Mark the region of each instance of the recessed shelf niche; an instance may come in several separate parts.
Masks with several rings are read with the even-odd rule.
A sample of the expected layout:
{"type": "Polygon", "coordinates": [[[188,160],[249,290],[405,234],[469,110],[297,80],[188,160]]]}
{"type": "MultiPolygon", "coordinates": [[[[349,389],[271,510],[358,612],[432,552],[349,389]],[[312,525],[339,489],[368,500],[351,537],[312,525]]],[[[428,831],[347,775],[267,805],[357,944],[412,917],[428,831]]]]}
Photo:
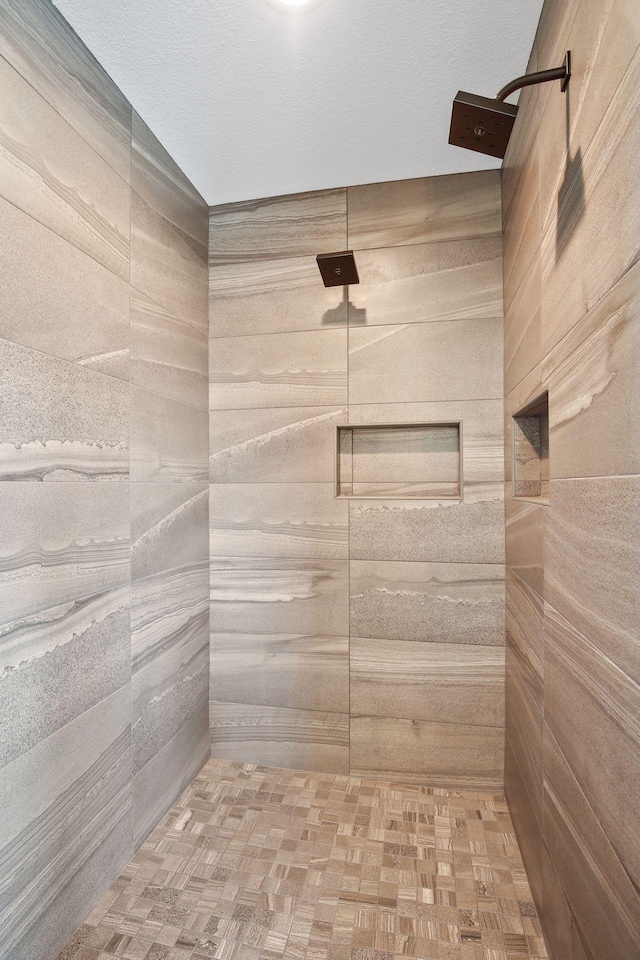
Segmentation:
{"type": "Polygon", "coordinates": [[[524,499],[549,504],[549,433],[548,392],[545,392],[524,407],[513,416],[513,498],[524,499]]]}
{"type": "Polygon", "coordinates": [[[460,499],[462,487],[462,424],[458,422],[371,424],[338,426],[336,436],[336,496],[341,498],[374,499],[401,498],[424,499],[460,499]]]}

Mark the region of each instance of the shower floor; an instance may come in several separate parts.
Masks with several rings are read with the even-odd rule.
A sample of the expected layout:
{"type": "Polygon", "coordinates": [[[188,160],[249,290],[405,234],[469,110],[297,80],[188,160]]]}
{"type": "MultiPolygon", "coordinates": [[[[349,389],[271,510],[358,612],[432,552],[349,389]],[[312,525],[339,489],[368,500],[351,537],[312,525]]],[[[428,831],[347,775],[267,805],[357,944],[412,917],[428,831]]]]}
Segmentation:
{"type": "Polygon", "coordinates": [[[504,797],[210,760],[165,817],[59,956],[58,960],[108,960],[114,956],[142,960],[277,960],[387,960],[410,957],[450,960],[518,960],[548,956],[504,797]]]}

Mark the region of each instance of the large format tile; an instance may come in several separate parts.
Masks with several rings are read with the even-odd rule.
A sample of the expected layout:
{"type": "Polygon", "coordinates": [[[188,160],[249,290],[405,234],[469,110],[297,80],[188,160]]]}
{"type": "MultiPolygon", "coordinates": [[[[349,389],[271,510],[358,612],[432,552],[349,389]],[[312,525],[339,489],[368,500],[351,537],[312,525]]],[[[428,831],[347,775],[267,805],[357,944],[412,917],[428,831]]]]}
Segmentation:
{"type": "Polygon", "coordinates": [[[355,560],[386,560],[467,563],[504,563],[504,516],[503,485],[498,483],[473,484],[467,483],[464,487],[464,500],[425,500],[413,503],[396,500],[383,503],[350,501],[350,556],[355,560]]]}
{"type": "Polygon", "coordinates": [[[506,648],[505,693],[505,712],[506,734],[517,759],[519,770],[532,808],[538,823],[542,823],[543,817],[542,803],[543,759],[543,710],[542,699],[535,696],[527,682],[528,678],[523,669],[520,652],[509,641],[506,648]]]}
{"type": "Polygon", "coordinates": [[[209,712],[206,706],[186,723],[182,729],[132,778],[132,793],[134,820],[134,847],[138,848],[189,783],[198,773],[209,758],[209,712]]]}
{"type": "MultiPolygon", "coordinates": [[[[353,636],[447,644],[504,646],[504,568],[501,564],[392,562],[355,560],[350,562],[350,631],[353,636]]],[[[399,654],[402,650],[409,656],[409,648],[398,648],[399,654]]]]}
{"type": "Polygon", "coordinates": [[[74,361],[89,369],[97,370],[125,380],[129,380],[129,287],[125,281],[13,205],[0,199],[0,255],[3,266],[3,278],[0,287],[0,336],[59,358],[74,361]]]}
{"type": "Polygon", "coordinates": [[[502,317],[502,246],[500,237],[483,239],[421,244],[357,252],[357,264],[360,283],[349,291],[354,306],[349,311],[349,323],[357,326],[502,317]]]}
{"type": "MultiPolygon", "coordinates": [[[[26,956],[15,951],[18,945],[29,933],[29,928],[47,914],[59,895],[64,896],[65,885],[88,863],[99,848],[127,817],[130,807],[130,692],[127,684],[0,771],[0,800],[3,812],[3,842],[0,854],[3,881],[0,887],[0,913],[5,921],[2,936],[3,957],[26,956]],[[34,783],[46,784],[46,790],[34,788],[34,783]]],[[[122,854],[125,860],[134,852],[129,840],[122,854]]]]}
{"type": "Polygon", "coordinates": [[[319,636],[346,636],[348,632],[348,561],[265,559],[233,559],[211,562],[211,628],[215,631],[240,631],[246,633],[301,634],[319,636]]]}
{"type": "MultiPolygon", "coordinates": [[[[545,939],[552,957],[558,957],[562,960],[597,960],[588,948],[569,905],[547,850],[543,847],[542,854],[542,901],[537,901],[541,924],[544,931],[545,939]]],[[[523,856],[529,879],[531,883],[530,873],[524,849],[523,856]]],[[[511,802],[509,808],[512,813],[511,802]]],[[[522,844],[519,837],[521,849],[522,844]]]]}
{"type": "Polygon", "coordinates": [[[131,146],[131,108],[122,93],[85,46],[79,42],[77,36],[55,6],[47,0],[27,0],[17,3],[12,0],[2,0],[0,7],[2,11],[3,30],[0,36],[0,53],[125,181],[129,180],[131,146]]]}
{"type": "Polygon", "coordinates": [[[257,704],[268,706],[336,713],[349,713],[349,637],[248,634],[238,632],[226,633],[214,631],[211,636],[211,671],[210,684],[211,698],[217,701],[257,704]]]}
{"type": "Polygon", "coordinates": [[[200,484],[174,483],[149,484],[137,483],[131,487],[131,576],[133,581],[173,568],[208,558],[208,488],[200,484]]]}
{"type": "Polygon", "coordinates": [[[500,236],[501,229],[500,173],[494,170],[348,187],[349,246],[357,250],[454,239],[500,236]]]}
{"type": "Polygon", "coordinates": [[[640,477],[612,477],[600,479],[551,481],[549,516],[545,536],[545,599],[595,645],[597,649],[616,664],[636,682],[640,681],[640,649],[637,639],[640,634],[640,598],[637,587],[640,580],[640,477]]]}
{"type": "Polygon", "coordinates": [[[129,386],[121,380],[40,353],[7,341],[0,341],[0,364],[5,371],[0,410],[0,478],[8,480],[41,480],[56,481],[93,480],[116,480],[126,478],[129,471],[129,386]]]}
{"type": "Polygon", "coordinates": [[[333,485],[328,483],[304,484],[262,484],[241,483],[237,484],[210,484],[210,557],[230,557],[235,556],[348,559],[348,503],[335,498],[333,485]]]}
{"type": "Polygon", "coordinates": [[[569,903],[594,957],[598,960],[618,960],[637,956],[640,926],[640,900],[637,889],[619,861],[590,805],[587,801],[549,730],[545,726],[545,774],[544,829],[547,848],[569,903]]]}
{"type": "Polygon", "coordinates": [[[131,201],[131,285],[165,308],[172,314],[206,336],[208,332],[207,313],[207,290],[208,286],[206,250],[188,234],[171,223],[148,203],[132,191],[131,201]]]}
{"type": "Polygon", "coordinates": [[[208,342],[205,334],[175,317],[163,307],[132,288],[130,304],[131,329],[131,382],[163,395],[204,409],[208,408],[208,342]]]}
{"type": "Polygon", "coordinates": [[[539,249],[534,255],[526,272],[510,303],[505,309],[504,328],[504,388],[505,396],[510,395],[543,357],[541,308],[542,294],[542,284],[539,249]]]}
{"type": "Polygon", "coordinates": [[[3,90],[0,115],[0,178],[3,197],[92,257],[126,281],[129,277],[129,229],[130,193],[128,185],[48,103],[4,60],[0,59],[0,85],[3,90]]]}
{"type": "Polygon", "coordinates": [[[542,596],[545,573],[543,554],[544,532],[548,516],[548,507],[531,501],[513,499],[511,483],[505,485],[506,489],[505,502],[506,536],[506,563],[517,575],[523,581],[542,596]]]}
{"type": "Polygon", "coordinates": [[[552,478],[586,477],[640,473],[640,451],[633,438],[640,420],[640,401],[637,386],[640,381],[640,263],[631,268],[546,357],[541,366],[542,379],[549,384],[549,417],[550,441],[553,451],[550,468],[552,478]]]}
{"type": "Polygon", "coordinates": [[[243,762],[253,762],[320,772],[347,774],[349,769],[349,719],[347,714],[225,703],[212,701],[210,705],[211,745],[211,756],[243,762]]]}
{"type": "Polygon", "coordinates": [[[503,326],[501,319],[449,321],[445,322],[419,323],[349,330],[349,402],[356,404],[395,402],[442,401],[503,398],[502,376],[503,326]]]}
{"type": "Polygon", "coordinates": [[[548,604],[545,611],[545,720],[592,808],[597,811],[600,822],[612,846],[637,888],[640,884],[640,819],[636,800],[640,791],[640,687],[617,667],[548,604]]]}
{"type": "Polygon", "coordinates": [[[443,643],[416,644],[404,641],[354,637],[352,632],[350,648],[351,690],[350,710],[352,716],[389,717],[457,724],[474,724],[501,728],[504,724],[504,650],[499,648],[443,643]]]}
{"type": "Polygon", "coordinates": [[[160,481],[201,482],[207,480],[207,443],[208,415],[206,411],[137,387],[131,387],[131,479],[136,482],[160,481]]]}
{"type": "Polygon", "coordinates": [[[315,256],[308,256],[223,264],[219,266],[212,265],[209,272],[209,321],[210,337],[221,337],[326,329],[347,326],[347,301],[343,287],[325,288],[320,278],[315,256]]]}
{"type": "Polygon", "coordinates": [[[133,110],[132,125],[132,147],[131,188],[179,233],[184,233],[194,241],[193,245],[206,260],[208,241],[208,206],[198,192],[139,115],[133,110]]]}
{"type": "Polygon", "coordinates": [[[351,404],[349,408],[349,423],[353,425],[361,424],[428,423],[459,422],[462,436],[462,470],[465,481],[498,481],[504,479],[504,447],[503,402],[501,398],[484,400],[427,402],[421,403],[351,404]]]}
{"type": "Polygon", "coordinates": [[[506,574],[506,641],[513,655],[513,663],[517,668],[523,683],[527,688],[541,712],[544,687],[544,606],[542,597],[532,587],[518,576],[511,567],[507,567],[506,574]]]}
{"type": "Polygon", "coordinates": [[[0,540],[3,554],[0,564],[0,651],[0,766],[9,763],[129,681],[130,677],[129,631],[129,490],[121,484],[27,484],[5,483],[0,485],[0,540]]]}
{"type": "Polygon", "coordinates": [[[368,778],[379,777],[452,789],[503,790],[503,776],[504,728],[453,723],[445,723],[369,716],[351,718],[351,774],[368,778]]]}
{"type": "Polygon", "coordinates": [[[222,263],[282,257],[305,256],[345,249],[346,242],[346,189],[336,189],[287,195],[216,206],[210,209],[209,262],[213,266],[222,263]]]}
{"type": "Polygon", "coordinates": [[[339,405],[347,403],[347,331],[339,329],[225,338],[210,341],[209,382],[210,410],[329,405],[339,405]]]}
{"type": "Polygon", "coordinates": [[[211,415],[209,446],[210,479],[212,483],[265,482],[333,482],[335,467],[335,431],[337,426],[346,422],[347,417],[345,408],[317,407],[302,407],[241,411],[221,411],[211,415]]]}
{"type": "Polygon", "coordinates": [[[541,255],[543,290],[542,315],[543,345],[547,353],[637,259],[640,252],[640,191],[637,186],[637,160],[640,149],[640,46],[583,157],[573,158],[576,170],[562,189],[557,208],[542,240],[541,255]]]}
{"type": "Polygon", "coordinates": [[[544,844],[541,825],[537,818],[518,765],[517,758],[507,733],[505,744],[505,792],[527,875],[535,901],[540,910],[543,898],[543,866],[544,844]]]}
{"type": "Polygon", "coordinates": [[[209,654],[209,612],[208,563],[204,558],[137,581],[131,587],[131,647],[132,667],[131,690],[132,712],[132,756],[134,773],[138,772],[208,702],[209,654]]]}

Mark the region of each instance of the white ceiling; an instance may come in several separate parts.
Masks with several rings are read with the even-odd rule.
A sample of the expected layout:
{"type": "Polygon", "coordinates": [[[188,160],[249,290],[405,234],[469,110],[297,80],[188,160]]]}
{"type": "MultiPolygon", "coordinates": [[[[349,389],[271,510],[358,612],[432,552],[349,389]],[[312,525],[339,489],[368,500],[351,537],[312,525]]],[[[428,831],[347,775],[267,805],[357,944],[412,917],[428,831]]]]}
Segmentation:
{"type": "Polygon", "coordinates": [[[451,105],[458,88],[492,97],[504,83],[525,71],[543,0],[312,0],[308,7],[286,9],[275,0],[55,0],[58,7],[210,204],[331,187],[497,167],[497,160],[447,145],[451,105]]]}

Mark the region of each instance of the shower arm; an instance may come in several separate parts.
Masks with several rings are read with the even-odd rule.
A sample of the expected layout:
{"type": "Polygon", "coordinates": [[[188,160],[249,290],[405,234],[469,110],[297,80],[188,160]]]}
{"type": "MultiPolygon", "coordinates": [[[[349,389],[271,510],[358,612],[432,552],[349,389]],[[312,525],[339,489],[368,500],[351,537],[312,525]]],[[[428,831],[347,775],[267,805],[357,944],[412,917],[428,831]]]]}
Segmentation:
{"type": "Polygon", "coordinates": [[[512,93],[524,87],[555,80],[561,80],[561,91],[565,91],[571,75],[571,52],[567,51],[563,65],[557,68],[527,74],[517,78],[504,86],[498,93],[495,98],[496,100],[503,101],[512,93]]]}

